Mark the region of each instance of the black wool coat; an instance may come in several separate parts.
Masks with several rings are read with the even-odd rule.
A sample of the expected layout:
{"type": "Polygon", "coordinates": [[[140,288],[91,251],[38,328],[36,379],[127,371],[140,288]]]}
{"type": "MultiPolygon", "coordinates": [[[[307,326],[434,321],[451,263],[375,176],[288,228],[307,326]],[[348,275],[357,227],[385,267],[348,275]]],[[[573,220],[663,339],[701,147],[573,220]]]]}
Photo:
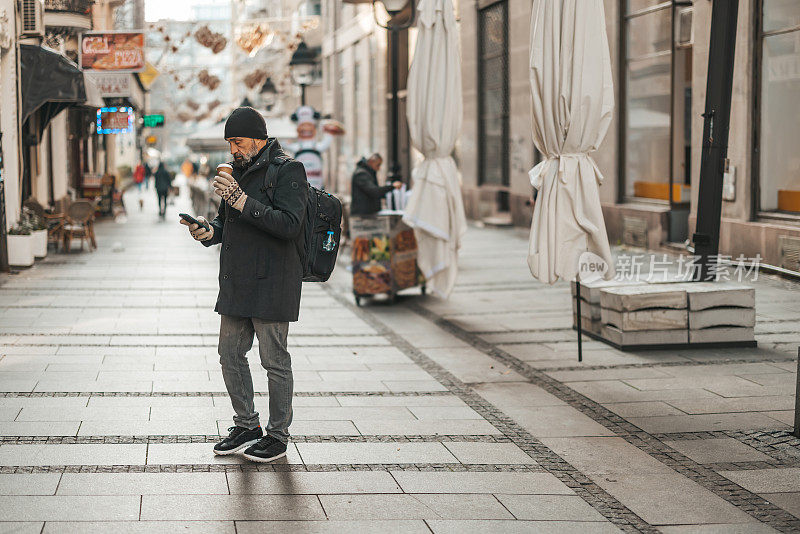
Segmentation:
{"type": "Polygon", "coordinates": [[[351,199],[350,214],[355,216],[372,215],[381,210],[381,199],[389,192],[393,190],[393,185],[378,186],[376,171],[368,166],[366,160],[362,158],[357,164],[354,172],[352,176],[351,191],[351,199]]]}
{"type": "Polygon", "coordinates": [[[234,168],[233,176],[247,196],[242,213],[221,201],[217,217],[210,223],[214,230],[213,238],[202,242],[206,247],[221,243],[219,279],[219,293],[215,309],[220,314],[242,317],[253,317],[275,322],[289,322],[298,320],[303,272],[300,255],[303,248],[303,225],[308,194],[306,174],[303,164],[288,157],[276,140],[271,138],[254,163],[243,171],[234,168]],[[271,163],[280,165],[267,180],[267,170],[271,163]]]}

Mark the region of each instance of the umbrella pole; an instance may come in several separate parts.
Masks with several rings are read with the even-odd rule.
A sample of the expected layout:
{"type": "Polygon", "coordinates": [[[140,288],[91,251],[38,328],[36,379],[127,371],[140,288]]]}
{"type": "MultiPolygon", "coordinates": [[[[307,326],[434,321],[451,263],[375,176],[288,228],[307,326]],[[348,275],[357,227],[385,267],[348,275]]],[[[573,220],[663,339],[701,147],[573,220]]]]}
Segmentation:
{"type": "Polygon", "coordinates": [[[578,362],[582,362],[582,340],[581,299],[581,287],[580,278],[578,275],[576,278],[576,308],[577,316],[576,320],[577,332],[578,360],[578,362]]]}

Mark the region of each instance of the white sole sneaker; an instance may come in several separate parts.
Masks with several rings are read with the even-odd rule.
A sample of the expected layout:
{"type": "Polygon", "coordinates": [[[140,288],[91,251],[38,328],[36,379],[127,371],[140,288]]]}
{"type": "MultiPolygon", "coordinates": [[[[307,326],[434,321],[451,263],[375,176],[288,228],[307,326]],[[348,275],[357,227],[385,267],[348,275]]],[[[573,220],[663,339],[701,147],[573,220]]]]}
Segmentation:
{"type": "Polygon", "coordinates": [[[272,457],[266,458],[259,457],[246,454],[243,454],[244,458],[254,462],[261,463],[267,463],[275,460],[282,457],[286,456],[286,452],[284,452],[272,457]]]}
{"type": "Polygon", "coordinates": [[[215,449],[213,451],[215,455],[229,455],[237,453],[260,441],[261,438],[257,439],[246,442],[235,448],[227,451],[219,451],[215,449]]]}

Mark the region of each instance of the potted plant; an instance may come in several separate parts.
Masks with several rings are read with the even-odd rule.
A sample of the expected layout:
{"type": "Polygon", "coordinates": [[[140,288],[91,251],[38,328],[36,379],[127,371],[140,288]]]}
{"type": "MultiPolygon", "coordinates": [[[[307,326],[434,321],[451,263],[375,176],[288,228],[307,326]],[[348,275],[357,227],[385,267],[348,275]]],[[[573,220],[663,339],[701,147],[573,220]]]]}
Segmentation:
{"type": "Polygon", "coordinates": [[[48,238],[48,229],[46,221],[42,217],[32,214],[29,220],[29,225],[31,229],[31,237],[33,253],[36,258],[43,258],[47,256],[48,238]]]}
{"type": "Polygon", "coordinates": [[[32,244],[31,228],[25,223],[22,222],[11,228],[8,234],[7,239],[8,259],[9,265],[17,267],[28,267],[33,265],[34,261],[34,256],[32,244]]]}

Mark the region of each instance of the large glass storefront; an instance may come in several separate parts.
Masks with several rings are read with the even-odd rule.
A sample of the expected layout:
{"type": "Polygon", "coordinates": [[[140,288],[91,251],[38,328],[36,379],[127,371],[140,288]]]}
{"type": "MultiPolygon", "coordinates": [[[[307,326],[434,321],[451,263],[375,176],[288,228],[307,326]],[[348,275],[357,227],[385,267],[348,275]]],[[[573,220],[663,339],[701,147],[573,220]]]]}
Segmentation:
{"type": "Polygon", "coordinates": [[[692,50],[692,6],[649,0],[623,0],[624,108],[625,121],[621,148],[624,155],[623,182],[621,186],[623,200],[648,201],[669,204],[674,208],[688,207],[690,196],[690,178],[692,50]]]}
{"type": "Polygon", "coordinates": [[[479,169],[479,185],[496,188],[499,194],[499,211],[508,211],[509,161],[509,94],[508,49],[508,0],[502,0],[478,10],[478,49],[479,169]]]}
{"type": "Polygon", "coordinates": [[[757,116],[759,121],[758,160],[758,210],[762,212],[776,212],[800,217],[800,136],[797,132],[800,121],[800,0],[762,0],[759,41],[760,63],[759,81],[760,88],[757,116]]]}

